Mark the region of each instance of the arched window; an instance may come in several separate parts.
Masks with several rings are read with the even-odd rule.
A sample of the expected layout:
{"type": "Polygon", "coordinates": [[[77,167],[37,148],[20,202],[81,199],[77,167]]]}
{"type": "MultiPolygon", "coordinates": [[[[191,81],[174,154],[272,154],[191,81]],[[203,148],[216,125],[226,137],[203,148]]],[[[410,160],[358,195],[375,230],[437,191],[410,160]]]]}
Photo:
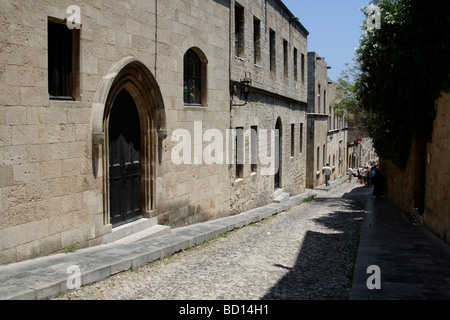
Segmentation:
{"type": "Polygon", "coordinates": [[[202,64],[201,60],[195,51],[190,48],[186,53],[184,57],[184,103],[191,105],[202,105],[202,64]]]}

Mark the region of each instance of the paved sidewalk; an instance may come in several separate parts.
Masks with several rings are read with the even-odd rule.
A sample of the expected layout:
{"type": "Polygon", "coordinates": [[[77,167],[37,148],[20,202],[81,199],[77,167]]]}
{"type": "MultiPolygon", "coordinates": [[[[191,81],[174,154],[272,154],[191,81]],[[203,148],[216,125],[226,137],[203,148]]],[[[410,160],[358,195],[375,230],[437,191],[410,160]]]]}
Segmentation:
{"type": "MultiPolygon", "coordinates": [[[[450,246],[422,226],[416,223],[386,200],[372,198],[367,201],[365,216],[362,227],[362,234],[356,263],[351,296],[351,300],[450,300],[450,246]],[[379,266],[381,289],[369,290],[366,283],[371,275],[375,276],[374,272],[367,273],[367,268],[372,265],[379,266]]],[[[370,283],[375,283],[373,277],[370,283]]]]}
{"type": "Polygon", "coordinates": [[[73,265],[79,268],[82,286],[100,281],[120,272],[138,268],[149,263],[215,238],[227,232],[262,220],[274,215],[290,209],[301,204],[309,197],[316,197],[311,190],[302,195],[292,197],[287,201],[276,204],[272,204],[233,216],[181,228],[173,229],[171,234],[137,242],[132,244],[109,244],[81,250],[68,254],[59,254],[0,267],[0,300],[38,300],[51,298],[68,291],[67,281],[75,274],[68,272],[73,265]]]}

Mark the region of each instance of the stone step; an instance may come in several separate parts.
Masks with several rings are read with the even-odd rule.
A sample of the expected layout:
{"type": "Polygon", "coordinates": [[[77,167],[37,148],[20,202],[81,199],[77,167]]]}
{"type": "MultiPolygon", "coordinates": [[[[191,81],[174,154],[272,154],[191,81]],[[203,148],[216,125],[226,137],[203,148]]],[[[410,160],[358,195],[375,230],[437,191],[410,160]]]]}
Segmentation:
{"type": "Polygon", "coordinates": [[[171,227],[167,226],[159,225],[157,225],[152,227],[115,241],[114,243],[121,244],[125,244],[125,245],[133,243],[147,239],[153,238],[165,235],[171,234],[171,227]]]}
{"type": "Polygon", "coordinates": [[[279,188],[276,190],[275,189],[274,195],[274,199],[276,198],[283,193],[283,189],[279,188]]]}
{"type": "Polygon", "coordinates": [[[131,222],[113,229],[112,233],[103,236],[103,244],[108,244],[137,233],[155,226],[157,225],[157,217],[149,219],[144,218],[131,222]]]}
{"type": "Polygon", "coordinates": [[[282,193],[276,197],[273,201],[275,203],[281,203],[286,202],[290,200],[290,194],[288,193],[282,192],[284,193],[282,193]]]}

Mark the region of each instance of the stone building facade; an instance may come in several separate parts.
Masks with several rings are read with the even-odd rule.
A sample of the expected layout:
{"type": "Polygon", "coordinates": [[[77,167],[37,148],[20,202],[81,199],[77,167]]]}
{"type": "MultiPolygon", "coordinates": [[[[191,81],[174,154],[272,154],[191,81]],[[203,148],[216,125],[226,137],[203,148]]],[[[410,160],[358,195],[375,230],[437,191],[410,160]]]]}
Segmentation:
{"type": "Polygon", "coordinates": [[[354,168],[364,165],[379,161],[378,160],[378,156],[374,147],[373,144],[372,138],[369,137],[368,128],[361,126],[359,127],[350,127],[348,130],[348,165],[354,168]]]}
{"type": "MultiPolygon", "coordinates": [[[[81,3],[74,7],[71,1],[40,0],[32,2],[6,0],[0,6],[0,110],[0,265],[59,252],[73,245],[78,248],[99,245],[120,226],[136,219],[151,219],[174,228],[236,213],[272,202],[276,186],[292,196],[305,190],[307,78],[307,31],[280,0],[229,1],[225,0],[175,1],[102,1],[81,3]],[[273,159],[257,157],[256,162],[238,163],[231,149],[237,152],[239,128],[246,132],[255,128],[259,137],[265,130],[280,129],[281,166],[276,175],[262,172],[273,159]]],[[[247,154],[256,154],[250,137],[243,145],[247,154]]],[[[273,156],[271,140],[257,150],[273,156]]]]}
{"type": "Polygon", "coordinates": [[[307,68],[306,61],[308,32],[281,1],[271,1],[253,0],[251,1],[231,1],[233,31],[231,35],[231,77],[230,82],[232,99],[231,108],[231,128],[256,133],[252,143],[251,134],[247,134],[242,149],[247,156],[243,164],[233,166],[230,171],[231,210],[233,214],[270,203],[281,193],[286,196],[302,194],[305,190],[307,77],[307,68]],[[263,155],[271,156],[269,165],[260,155],[260,151],[263,155]],[[275,174],[265,173],[271,164],[275,174]],[[271,135],[275,128],[279,134],[278,138],[271,135]],[[277,141],[271,144],[272,136],[277,141]],[[261,142],[262,137],[268,140],[261,142]]]}
{"type": "Polygon", "coordinates": [[[75,244],[78,248],[102,244],[103,235],[110,234],[115,226],[135,218],[157,218],[159,223],[175,227],[228,215],[230,206],[229,170],[226,164],[209,165],[197,157],[195,146],[202,147],[203,137],[189,137],[187,153],[192,146],[192,163],[174,164],[172,151],[181,142],[170,135],[179,128],[194,133],[194,120],[204,133],[209,129],[226,130],[230,124],[229,63],[229,2],[218,0],[186,1],[101,1],[79,3],[81,24],[70,29],[68,23],[77,22],[76,10],[67,11],[73,1],[38,0],[34,1],[2,1],[0,12],[2,31],[0,39],[0,265],[57,252],[75,244]]]}
{"type": "Polygon", "coordinates": [[[312,188],[325,184],[325,172],[323,168],[328,163],[332,170],[330,178],[334,180],[346,174],[348,167],[347,159],[348,151],[348,131],[346,117],[337,115],[333,105],[337,96],[336,92],[338,87],[327,75],[327,71],[330,67],[326,63],[325,58],[321,57],[316,52],[308,52],[308,81],[307,148],[307,168],[306,187],[312,188]]]}

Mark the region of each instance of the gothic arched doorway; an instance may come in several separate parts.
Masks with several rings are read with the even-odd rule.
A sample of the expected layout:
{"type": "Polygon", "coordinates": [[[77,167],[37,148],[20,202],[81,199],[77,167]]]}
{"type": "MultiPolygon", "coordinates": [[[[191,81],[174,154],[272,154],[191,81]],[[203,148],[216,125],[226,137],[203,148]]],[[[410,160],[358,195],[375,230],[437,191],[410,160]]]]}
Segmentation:
{"type": "Polygon", "coordinates": [[[147,67],[132,56],[126,56],[114,64],[102,81],[94,99],[92,118],[93,159],[94,175],[101,174],[104,180],[104,225],[118,226],[135,218],[141,216],[148,218],[156,216],[155,208],[156,180],[158,173],[161,156],[162,141],[167,137],[165,111],[163,99],[157,82],[147,67]]]}

